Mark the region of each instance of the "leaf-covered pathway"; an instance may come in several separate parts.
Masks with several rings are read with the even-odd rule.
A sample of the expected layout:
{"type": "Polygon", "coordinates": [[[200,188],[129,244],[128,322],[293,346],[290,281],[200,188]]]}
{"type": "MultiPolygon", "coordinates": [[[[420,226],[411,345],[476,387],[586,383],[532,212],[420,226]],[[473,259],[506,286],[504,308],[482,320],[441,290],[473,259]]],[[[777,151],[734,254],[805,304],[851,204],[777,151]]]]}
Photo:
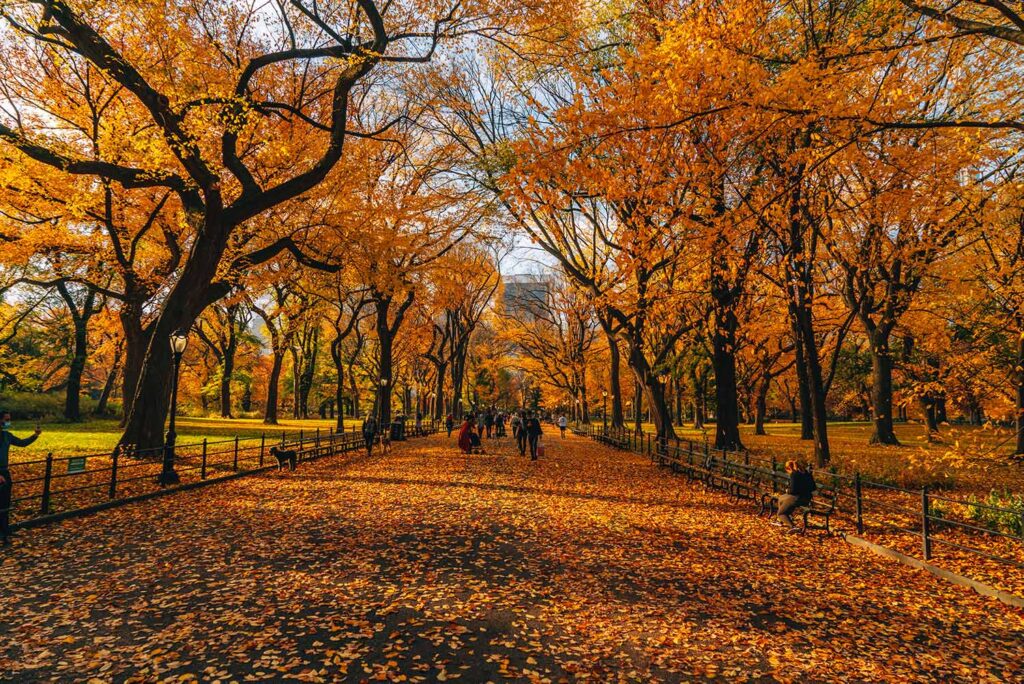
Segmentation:
{"type": "Polygon", "coordinates": [[[1024,614],[853,548],[838,540],[784,536],[745,509],[659,472],[644,461],[576,438],[550,439],[547,458],[535,464],[512,454],[507,441],[498,456],[458,457],[443,436],[404,445],[391,457],[344,463],[335,458],[308,465],[297,473],[252,477],[22,534],[0,561],[0,680],[98,680],[307,681],[684,681],[715,677],[731,680],[1014,680],[1024,669],[1024,614]]]}

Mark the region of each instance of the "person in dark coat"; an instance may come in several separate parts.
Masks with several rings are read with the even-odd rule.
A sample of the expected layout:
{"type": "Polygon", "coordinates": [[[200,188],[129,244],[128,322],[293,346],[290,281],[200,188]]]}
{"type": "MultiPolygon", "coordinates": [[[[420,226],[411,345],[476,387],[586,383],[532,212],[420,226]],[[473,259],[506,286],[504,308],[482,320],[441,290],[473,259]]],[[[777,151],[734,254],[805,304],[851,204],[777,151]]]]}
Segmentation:
{"type": "Polygon", "coordinates": [[[525,456],[527,444],[528,442],[526,428],[526,418],[524,412],[519,412],[513,426],[517,447],[521,456],[525,456]]]}
{"type": "Polygon", "coordinates": [[[814,492],[817,488],[813,476],[803,465],[791,460],[787,462],[785,468],[790,478],[787,493],[780,496],[778,502],[778,511],[776,524],[787,527],[787,532],[796,532],[799,528],[794,524],[791,515],[796,508],[808,506],[811,502],[814,492]]]}
{"type": "Polygon", "coordinates": [[[372,447],[376,437],[377,429],[377,424],[375,419],[371,415],[364,420],[362,427],[362,432],[368,456],[372,454],[372,447]]]}
{"type": "Polygon", "coordinates": [[[529,444],[531,460],[537,460],[537,449],[541,435],[543,434],[539,418],[532,412],[527,415],[525,423],[524,431],[529,444]]]}
{"type": "Polygon", "coordinates": [[[9,461],[9,451],[11,446],[26,447],[34,443],[41,433],[41,428],[37,426],[33,435],[27,438],[18,438],[9,431],[11,426],[11,414],[3,411],[0,417],[0,537],[4,546],[8,546],[10,542],[10,511],[13,488],[13,481],[10,470],[9,461]]]}
{"type": "Polygon", "coordinates": [[[454,418],[453,414],[449,413],[445,420],[445,424],[447,431],[448,436],[450,439],[454,426],[454,418]]]}

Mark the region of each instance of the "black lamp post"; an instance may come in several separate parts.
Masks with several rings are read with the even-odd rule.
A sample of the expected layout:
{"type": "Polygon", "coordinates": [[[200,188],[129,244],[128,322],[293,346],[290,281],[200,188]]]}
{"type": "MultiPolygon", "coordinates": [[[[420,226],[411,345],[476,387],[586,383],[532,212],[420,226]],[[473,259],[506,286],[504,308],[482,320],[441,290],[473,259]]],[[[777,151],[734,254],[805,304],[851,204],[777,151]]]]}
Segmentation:
{"type": "Polygon", "coordinates": [[[180,478],[174,469],[176,434],[175,422],[176,422],[178,383],[180,366],[183,355],[188,345],[188,336],[183,330],[169,336],[173,361],[172,391],[169,423],[164,448],[162,469],[158,481],[161,486],[174,485],[180,483],[180,478]]]}
{"type": "MultiPolygon", "coordinates": [[[[384,432],[385,427],[383,424],[385,396],[387,392],[388,378],[382,377],[380,380],[380,390],[378,404],[378,413],[377,422],[382,444],[384,440],[384,432]]],[[[387,429],[391,429],[389,425],[387,429]]]]}
{"type": "Polygon", "coordinates": [[[603,425],[604,431],[606,434],[608,429],[607,414],[607,398],[608,394],[607,391],[602,391],[603,407],[602,411],[603,415],[603,425]]]}

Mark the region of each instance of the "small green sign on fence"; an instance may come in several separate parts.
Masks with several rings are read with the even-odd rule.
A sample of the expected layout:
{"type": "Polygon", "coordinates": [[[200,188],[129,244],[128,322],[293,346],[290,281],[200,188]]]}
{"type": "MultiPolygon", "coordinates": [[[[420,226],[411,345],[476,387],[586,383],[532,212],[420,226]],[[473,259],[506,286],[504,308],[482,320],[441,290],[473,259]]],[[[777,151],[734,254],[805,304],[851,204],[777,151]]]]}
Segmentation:
{"type": "Polygon", "coordinates": [[[86,471],[86,457],[73,457],[68,459],[67,464],[67,473],[80,473],[86,471]]]}

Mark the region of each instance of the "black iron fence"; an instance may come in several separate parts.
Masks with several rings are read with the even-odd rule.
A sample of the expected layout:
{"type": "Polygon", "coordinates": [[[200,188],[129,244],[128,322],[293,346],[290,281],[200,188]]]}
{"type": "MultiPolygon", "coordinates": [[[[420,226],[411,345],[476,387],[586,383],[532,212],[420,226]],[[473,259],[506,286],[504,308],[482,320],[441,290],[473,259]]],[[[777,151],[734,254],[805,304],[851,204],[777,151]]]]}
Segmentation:
{"type": "MultiPolygon", "coordinates": [[[[9,465],[14,488],[10,508],[13,529],[29,527],[112,507],[169,491],[181,490],[278,467],[278,460],[269,452],[272,447],[296,451],[299,463],[364,449],[364,441],[358,426],[353,426],[352,431],[341,432],[317,429],[244,438],[240,437],[176,445],[174,462],[181,483],[163,488],[156,480],[162,469],[163,449],[125,450],[88,455],[58,456],[49,453],[45,458],[13,462],[9,465]]],[[[409,437],[425,436],[436,432],[436,424],[406,420],[393,423],[390,435],[392,439],[403,440],[409,437]]]]}
{"type": "MultiPolygon", "coordinates": [[[[941,553],[944,558],[981,559],[1024,570],[1024,505],[1005,506],[969,499],[955,498],[933,492],[929,488],[909,489],[864,479],[858,471],[852,474],[819,470],[814,473],[819,487],[836,493],[836,519],[859,534],[870,533],[885,545],[927,561],[941,553]]],[[[660,441],[657,436],[636,433],[627,429],[612,429],[597,425],[581,425],[574,428],[577,433],[613,447],[648,456],[654,462],[678,472],[714,474],[711,481],[721,483],[742,481],[745,487],[733,487],[732,491],[760,491],[769,496],[784,489],[789,482],[783,463],[772,457],[758,456],[746,451],[735,452],[711,448],[707,443],[698,444],[688,440],[660,441]]]]}

